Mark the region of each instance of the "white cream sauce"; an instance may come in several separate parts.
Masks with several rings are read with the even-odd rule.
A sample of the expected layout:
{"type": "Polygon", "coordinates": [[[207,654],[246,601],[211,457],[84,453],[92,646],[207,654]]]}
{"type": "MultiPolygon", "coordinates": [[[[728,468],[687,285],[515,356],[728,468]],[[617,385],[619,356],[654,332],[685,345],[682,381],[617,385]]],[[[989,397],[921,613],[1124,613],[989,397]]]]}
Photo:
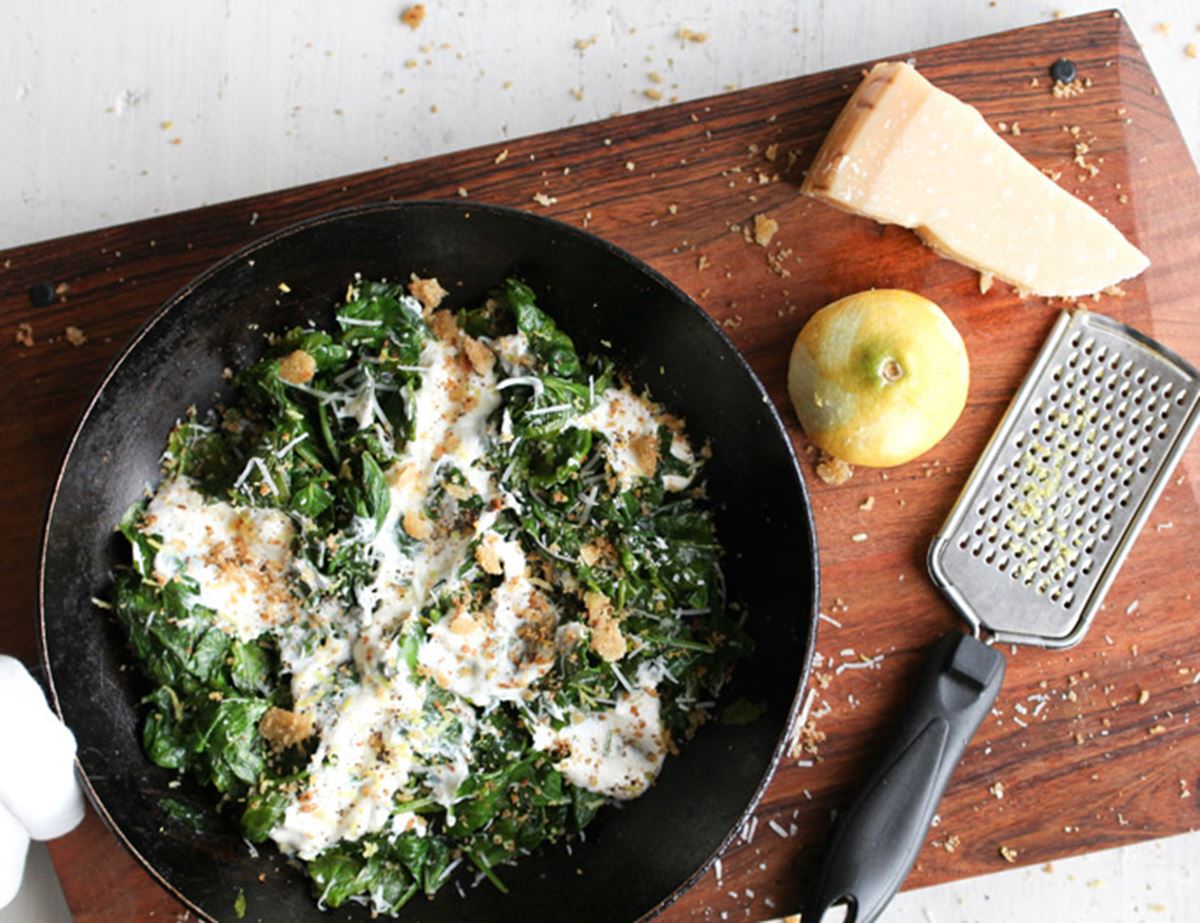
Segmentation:
{"type": "MultiPolygon", "coordinates": [[[[648,469],[634,447],[638,439],[657,438],[659,425],[667,420],[662,409],[646,398],[626,388],[609,387],[597,396],[596,404],[588,413],[575,418],[570,425],[602,434],[606,440],[604,450],[609,466],[618,480],[621,490],[628,490],[641,478],[652,476],[655,470],[648,469]]],[[[674,430],[669,428],[670,444],[667,450],[673,457],[694,466],[695,456],[685,434],[674,430]]],[[[682,491],[692,482],[691,473],[687,475],[671,474],[664,476],[664,487],[669,491],[682,491]]]]}
{"type": "Polygon", "coordinates": [[[275,509],[237,508],[224,501],[210,501],[197,491],[188,478],[180,476],[164,482],[148,505],[143,518],[142,531],[163,540],[153,562],[153,575],[164,582],[180,575],[193,579],[200,587],[192,602],[214,611],[217,626],[246,642],[268,630],[294,621],[297,613],[297,601],[286,584],[292,560],[290,545],[295,530],[288,515],[275,509]]]}
{"type": "Polygon", "coordinates": [[[571,710],[565,728],[554,732],[548,723],[538,723],[532,729],[534,746],[539,749],[561,751],[566,753],[556,766],[570,782],[587,790],[619,800],[633,799],[644,793],[657,777],[666,755],[666,743],[661,720],[659,699],[653,688],[639,688],[630,693],[621,693],[614,707],[599,711],[571,710]]]}

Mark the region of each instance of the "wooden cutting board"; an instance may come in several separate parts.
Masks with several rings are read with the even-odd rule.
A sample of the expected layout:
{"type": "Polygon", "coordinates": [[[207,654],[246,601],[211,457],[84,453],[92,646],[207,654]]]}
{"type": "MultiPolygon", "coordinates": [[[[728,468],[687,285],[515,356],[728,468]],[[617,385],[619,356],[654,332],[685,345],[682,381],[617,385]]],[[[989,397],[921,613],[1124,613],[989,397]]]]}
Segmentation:
{"type": "MultiPolygon", "coordinates": [[[[796,907],[802,872],[814,863],[833,810],[866,774],[926,647],[957,619],[925,577],[924,552],[1061,308],[998,286],[981,295],[977,274],[936,257],[908,232],[841,214],[796,194],[801,174],[860,76],[852,67],[262,196],[0,252],[0,513],[8,538],[0,547],[0,647],[32,661],[35,564],[41,517],[64,441],[102,371],[137,325],[195,273],[258,236],[318,212],[373,200],[457,196],[524,207],[584,226],[639,255],[688,290],[726,328],[762,378],[787,421],[810,476],[813,458],[787,404],[784,373],[791,341],[808,316],[827,301],[870,286],[911,288],[941,303],[965,337],[974,370],[969,404],[953,433],[926,457],[890,472],[862,470],[836,488],[811,477],[822,557],[823,613],[818,650],[825,659],[814,699],[820,752],[786,760],[761,804],[756,825],[723,859],[721,881],[711,874],[666,915],[670,919],[762,918],[796,907]],[[758,212],[776,218],[781,229],[768,249],[747,241],[742,231],[758,212]],[[43,280],[63,288],[54,305],[34,308],[27,290],[43,280]],[[21,323],[32,325],[32,346],[14,340],[21,323]],[[839,668],[880,654],[877,668],[839,668]]],[[[1200,742],[1200,634],[1193,627],[1200,581],[1194,548],[1200,447],[1193,446],[1152,515],[1085,643],[1065,654],[1023,648],[1011,655],[1004,690],[952,783],[908,886],[919,886],[1005,869],[1004,846],[1020,865],[1194,829],[1200,815],[1200,742]]],[[[922,51],[912,59],[933,82],[978,107],[1018,150],[1111,218],[1154,262],[1148,273],[1090,307],[1134,325],[1191,360],[1200,362],[1200,183],[1179,132],[1131,32],[1116,13],[1098,13],[922,51]],[[1087,86],[1079,96],[1059,100],[1051,92],[1047,68],[1060,55],[1074,59],[1087,86]],[[1079,141],[1096,173],[1072,161],[1079,141]]],[[[77,921],[175,920],[182,909],[139,868],[93,815],[80,829],[50,845],[67,899],[77,921]]]]}

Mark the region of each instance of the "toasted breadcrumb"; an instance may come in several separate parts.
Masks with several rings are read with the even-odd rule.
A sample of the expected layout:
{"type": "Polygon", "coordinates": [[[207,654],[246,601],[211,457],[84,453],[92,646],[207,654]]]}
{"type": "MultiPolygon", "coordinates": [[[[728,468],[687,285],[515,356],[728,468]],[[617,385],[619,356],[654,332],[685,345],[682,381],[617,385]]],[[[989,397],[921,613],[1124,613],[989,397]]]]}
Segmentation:
{"type": "Polygon", "coordinates": [[[436,310],[427,319],[435,338],[444,343],[451,344],[456,343],[459,333],[459,329],[453,315],[447,310],[436,310]]]}
{"type": "MultiPolygon", "coordinates": [[[[770,270],[781,278],[787,278],[791,276],[791,271],[786,265],[786,261],[793,257],[793,250],[789,247],[781,247],[766,254],[766,261],[770,270]]],[[[799,257],[796,257],[796,261],[799,262],[799,257]]]]}
{"type": "Polygon", "coordinates": [[[433,533],[433,525],[427,517],[419,510],[411,510],[404,515],[402,522],[405,532],[411,537],[419,541],[429,540],[433,533]]]}
{"type": "Polygon", "coordinates": [[[76,347],[82,346],[87,341],[87,337],[79,327],[71,325],[65,328],[65,334],[66,338],[70,344],[76,347]]]}
{"type": "Polygon", "coordinates": [[[15,342],[24,347],[28,348],[34,345],[34,337],[32,324],[27,322],[18,323],[15,334],[15,342]]]}
{"type": "Polygon", "coordinates": [[[703,43],[708,41],[709,37],[708,33],[694,31],[686,27],[680,27],[677,32],[677,37],[684,41],[695,43],[703,43]]]}
{"type": "Polygon", "coordinates": [[[400,15],[400,20],[414,31],[419,28],[425,17],[426,13],[426,9],[424,3],[418,3],[406,7],[400,15]]]}
{"type": "Polygon", "coordinates": [[[454,634],[461,636],[468,635],[477,630],[478,625],[468,611],[460,610],[454,616],[451,620],[449,625],[450,631],[454,634]]]}
{"type": "Polygon", "coordinates": [[[1083,94],[1085,87],[1085,83],[1077,77],[1077,78],[1069,83],[1060,80],[1056,80],[1051,89],[1054,98],[1059,99],[1068,99],[1077,97],[1083,94]]]}
{"type": "Polygon", "coordinates": [[[998,781],[989,787],[988,791],[998,800],[1002,800],[1005,794],[1005,790],[1002,782],[998,781]]]}
{"type": "Polygon", "coordinates": [[[589,591],[584,594],[584,601],[588,616],[588,624],[591,629],[590,646],[604,661],[613,662],[621,659],[627,651],[627,642],[620,629],[619,620],[614,614],[612,603],[608,596],[594,591],[589,591]]]}
{"type": "Polygon", "coordinates": [[[1191,59],[1197,59],[1200,55],[1200,50],[1195,43],[1187,43],[1184,48],[1184,54],[1191,59]]]}
{"type": "Polygon", "coordinates": [[[944,848],[947,853],[953,854],[961,844],[961,838],[957,835],[949,835],[944,842],[944,848]]]}
{"type": "Polygon", "coordinates": [[[469,196],[468,190],[464,187],[460,186],[457,190],[457,195],[460,197],[465,198],[469,196]]]}
{"type": "Polygon", "coordinates": [[[643,90],[643,95],[649,99],[654,101],[658,101],[662,100],[663,96],[662,92],[660,90],[651,87],[643,90]]]}
{"type": "Polygon", "coordinates": [[[875,503],[875,499],[874,495],[868,495],[859,505],[859,510],[870,512],[874,507],[875,503]]]}
{"type": "Polygon", "coordinates": [[[556,204],[558,200],[555,196],[551,196],[541,192],[537,192],[532,196],[532,200],[536,203],[544,207],[548,207],[556,204]]]}
{"type": "Polygon", "coordinates": [[[504,149],[496,155],[493,161],[494,164],[499,164],[504,162],[507,158],[509,154],[508,149],[504,149]]]}
{"type": "Polygon", "coordinates": [[[408,286],[409,293],[414,297],[426,308],[432,310],[439,307],[448,292],[443,288],[435,277],[427,278],[419,278],[413,273],[408,286]]]}
{"type": "Polygon", "coordinates": [[[778,222],[765,214],[759,213],[754,216],[754,229],[753,234],[755,243],[763,247],[767,247],[777,232],[779,228],[778,222]]]}
{"type": "Polygon", "coordinates": [[[574,48],[582,52],[592,45],[596,43],[598,39],[596,35],[593,35],[586,38],[580,38],[575,40],[574,44],[574,48]]]}
{"type": "Polygon", "coordinates": [[[659,457],[659,440],[656,434],[641,434],[630,440],[630,448],[640,470],[645,477],[652,478],[656,475],[659,457]]]}
{"type": "Polygon", "coordinates": [[[1005,861],[1011,864],[1015,863],[1019,854],[1016,849],[1006,846],[999,846],[999,852],[1005,861]]]}
{"type": "Polygon", "coordinates": [[[278,373],[280,378],[292,384],[303,384],[311,381],[315,374],[317,368],[315,358],[303,350],[296,350],[279,360],[279,368],[278,373]]]}
{"type": "Polygon", "coordinates": [[[313,734],[314,726],[311,716],[272,706],[265,712],[260,720],[258,728],[260,735],[265,738],[274,750],[278,752],[301,743],[313,734]]]}
{"type": "Polygon", "coordinates": [[[495,533],[489,533],[476,549],[475,554],[476,561],[485,572],[492,575],[499,575],[503,572],[502,563],[494,539],[489,541],[495,533]]]}
{"type": "Polygon", "coordinates": [[[463,348],[474,371],[481,376],[489,375],[494,367],[495,361],[495,355],[485,344],[469,336],[464,336],[463,348]]]}
{"type": "Polygon", "coordinates": [[[836,486],[847,482],[853,475],[853,467],[842,460],[822,452],[815,467],[816,473],[822,482],[836,486]]]}

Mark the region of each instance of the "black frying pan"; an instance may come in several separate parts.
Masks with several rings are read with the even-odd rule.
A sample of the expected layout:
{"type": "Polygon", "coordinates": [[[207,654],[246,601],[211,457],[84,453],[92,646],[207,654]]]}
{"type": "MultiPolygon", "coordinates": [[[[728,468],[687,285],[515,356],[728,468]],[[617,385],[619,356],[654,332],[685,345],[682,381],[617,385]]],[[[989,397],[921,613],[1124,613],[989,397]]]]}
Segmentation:
{"type": "Polygon", "coordinates": [[[730,598],[747,605],[758,653],[740,665],[726,701],[742,696],[767,704],[765,715],[747,726],[710,722],[665,770],[649,794],[619,809],[604,809],[579,843],[549,847],[503,872],[512,894],[504,896],[485,883],[461,896],[448,886],[430,903],[418,898],[403,912],[403,920],[630,920],[662,910],[698,879],[757,802],[786,746],[797,693],[806,686],[816,630],[817,551],[809,501],[788,437],[762,386],[717,325],[664,277],[608,243],[562,223],[507,209],[459,202],[420,202],[362,207],[312,219],[259,241],[213,267],[169,300],[138,333],[105,377],[69,444],[49,510],[43,546],[39,593],[42,652],[55,704],[79,742],[78,758],[92,802],[129,850],[162,884],[204,919],[234,919],[234,898],[244,889],[249,920],[368,920],[362,906],[321,914],[302,875],[269,846],[255,859],[235,830],[210,807],[215,797],[186,781],[177,790],[167,786],[176,776],[149,763],[140,749],[139,681],[115,622],[88,600],[108,593],[110,571],[122,555],[111,528],[128,505],[157,480],[160,454],[171,426],[190,403],[205,409],[226,392],[221,369],[247,365],[261,353],[264,333],[312,319],[323,325],[355,271],[368,278],[434,274],[451,290],[450,307],[473,303],[508,274],[519,274],[585,354],[610,342],[612,358],[670,408],[686,416],[691,434],[711,440],[710,493],[716,504],[730,598]],[[199,834],[161,808],[165,796],[201,810],[207,831],[199,834]]]}

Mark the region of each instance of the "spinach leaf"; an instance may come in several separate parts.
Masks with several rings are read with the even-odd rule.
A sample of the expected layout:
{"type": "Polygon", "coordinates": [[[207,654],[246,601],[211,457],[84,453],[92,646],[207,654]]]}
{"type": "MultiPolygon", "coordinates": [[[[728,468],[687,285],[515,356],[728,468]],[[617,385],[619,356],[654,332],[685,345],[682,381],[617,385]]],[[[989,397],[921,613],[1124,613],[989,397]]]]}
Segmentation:
{"type": "Polygon", "coordinates": [[[159,799],[158,805],[169,815],[183,822],[195,833],[204,833],[208,827],[208,821],[206,815],[200,810],[173,798],[165,797],[159,799]]]}
{"type": "Polygon", "coordinates": [[[373,517],[377,528],[382,526],[390,508],[390,491],[384,474],[378,463],[370,453],[363,453],[362,458],[363,478],[368,514],[373,517]]]}
{"type": "Polygon", "coordinates": [[[582,374],[582,367],[571,338],[560,330],[551,318],[536,305],[533,291],[515,278],[507,278],[504,285],[503,295],[515,318],[517,329],[527,337],[530,349],[552,375],[568,379],[576,378],[582,374]]]}

